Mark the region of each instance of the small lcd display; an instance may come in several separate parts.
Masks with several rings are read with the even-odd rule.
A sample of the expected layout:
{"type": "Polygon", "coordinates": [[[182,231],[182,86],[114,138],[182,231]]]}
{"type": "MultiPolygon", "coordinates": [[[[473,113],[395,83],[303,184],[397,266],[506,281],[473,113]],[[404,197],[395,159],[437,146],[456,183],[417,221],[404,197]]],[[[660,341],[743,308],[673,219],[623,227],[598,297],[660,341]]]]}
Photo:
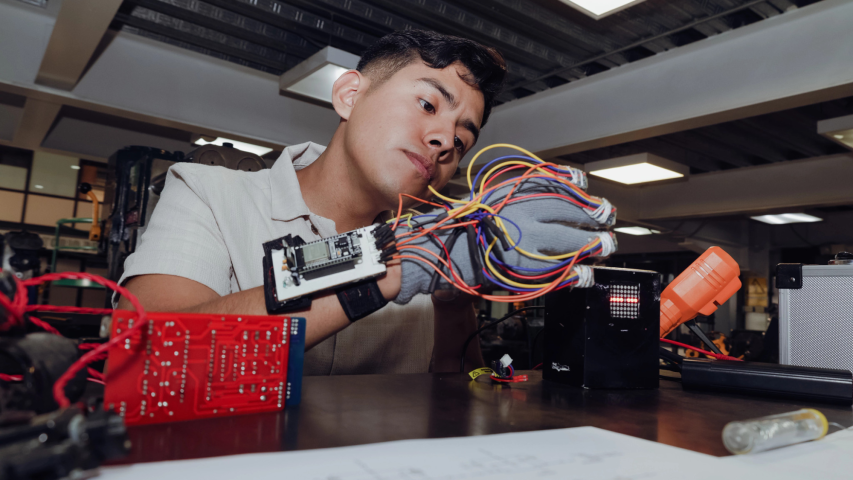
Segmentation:
{"type": "Polygon", "coordinates": [[[612,318],[619,318],[636,319],[639,315],[639,307],[640,303],[639,292],[640,288],[639,284],[612,284],[610,287],[610,314],[612,318]]]}

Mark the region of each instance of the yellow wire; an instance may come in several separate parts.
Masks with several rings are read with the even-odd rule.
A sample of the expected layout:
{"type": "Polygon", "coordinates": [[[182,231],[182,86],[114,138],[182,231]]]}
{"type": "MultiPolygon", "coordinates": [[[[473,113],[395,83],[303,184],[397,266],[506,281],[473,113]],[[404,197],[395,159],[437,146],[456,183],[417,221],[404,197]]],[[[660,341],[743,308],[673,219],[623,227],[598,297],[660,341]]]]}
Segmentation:
{"type": "MultiPolygon", "coordinates": [[[[562,255],[548,256],[528,252],[518,246],[511,236],[505,224],[492,207],[479,202],[479,198],[483,196],[483,190],[488,179],[494,172],[511,165],[524,165],[538,170],[546,166],[521,160],[510,160],[493,167],[484,175],[480,185],[480,190],[473,199],[463,200],[455,199],[442,195],[430,185],[429,190],[437,197],[452,204],[463,205],[449,211],[448,214],[460,217],[473,213],[480,209],[493,213],[496,226],[502,230],[509,243],[516,251],[530,258],[545,260],[563,260],[579,254],[580,251],[570,252],[562,255]]],[[[477,152],[471,160],[466,170],[466,179],[470,190],[475,193],[472,177],[472,170],[478,158],[487,151],[497,148],[508,148],[513,149],[541,162],[545,161],[526,149],[511,144],[499,143],[487,146],[477,152]]],[[[486,251],[485,259],[488,269],[500,280],[510,285],[522,288],[545,288],[552,284],[522,284],[509,279],[500,274],[494,267],[488,257],[498,239],[493,239],[486,251]]],[[[592,203],[600,205],[600,200],[589,195],[569,181],[550,172],[542,170],[541,174],[552,176],[567,185],[584,198],[592,203]]],[[[570,278],[577,274],[573,271],[556,281],[561,282],[566,278],[570,278]]],[[[596,238],[590,245],[592,249],[601,242],[600,238],[596,238]]]]}
{"type": "MultiPolygon", "coordinates": [[[[516,282],[501,275],[492,264],[489,259],[489,255],[496,241],[497,240],[493,239],[486,251],[485,257],[485,261],[488,268],[492,273],[496,277],[506,284],[522,288],[544,288],[548,286],[553,282],[545,284],[525,284],[516,282]]],[[[576,274],[573,269],[568,278],[576,274]]],[[[578,252],[572,252],[570,255],[580,253],[578,252]]],[[[565,280],[561,278],[560,283],[565,280]]]]}
{"type": "MultiPolygon", "coordinates": [[[[409,213],[401,216],[400,219],[401,221],[403,218],[407,218],[407,224],[411,230],[413,228],[411,224],[411,219],[414,214],[413,213],[409,213]]],[[[390,224],[396,221],[396,217],[386,221],[386,224],[390,224]]]]}
{"type": "Polygon", "coordinates": [[[473,183],[471,177],[472,169],[478,157],[482,154],[491,149],[503,147],[513,149],[523,153],[530,157],[543,162],[539,157],[525,149],[511,144],[501,143],[497,144],[493,144],[483,148],[478,153],[474,155],[467,168],[467,181],[469,189],[473,190],[473,183]]]}
{"type": "Polygon", "coordinates": [[[530,167],[539,170],[538,174],[547,175],[554,177],[557,180],[566,185],[574,191],[590,202],[597,205],[601,204],[600,200],[589,195],[585,192],[569,181],[550,172],[543,170],[547,165],[541,164],[535,165],[528,162],[517,160],[519,161],[510,161],[504,162],[495,166],[488,171],[486,175],[482,178],[480,188],[480,194],[482,194],[485,184],[489,178],[496,170],[504,168],[505,166],[517,164],[529,166],[530,167]]]}

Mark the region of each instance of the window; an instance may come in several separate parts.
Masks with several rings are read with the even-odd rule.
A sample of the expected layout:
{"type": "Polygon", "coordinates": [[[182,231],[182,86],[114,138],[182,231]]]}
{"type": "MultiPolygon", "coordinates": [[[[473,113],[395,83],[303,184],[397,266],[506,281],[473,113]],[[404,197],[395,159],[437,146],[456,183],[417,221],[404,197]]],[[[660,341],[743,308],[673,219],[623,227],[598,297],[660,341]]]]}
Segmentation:
{"type": "MultiPolygon", "coordinates": [[[[103,201],[106,182],[107,164],[67,156],[0,146],[0,222],[19,225],[3,225],[4,229],[15,229],[30,225],[53,227],[58,219],[76,217],[92,217],[92,203],[88,197],[77,192],[78,185],[83,182],[90,183],[97,198],[103,201]]],[[[77,229],[88,230],[90,224],[76,224],[77,229]]]]}

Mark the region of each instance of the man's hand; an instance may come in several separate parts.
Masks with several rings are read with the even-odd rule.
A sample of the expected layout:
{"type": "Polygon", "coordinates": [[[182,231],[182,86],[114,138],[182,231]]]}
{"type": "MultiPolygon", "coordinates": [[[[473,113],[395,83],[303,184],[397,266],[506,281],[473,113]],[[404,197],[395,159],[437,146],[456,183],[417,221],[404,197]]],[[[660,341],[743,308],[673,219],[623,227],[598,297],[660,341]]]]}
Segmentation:
{"type": "MultiPolygon", "coordinates": [[[[512,197],[520,200],[509,203],[500,210],[500,217],[508,221],[509,234],[517,244],[515,248],[504,249],[499,242],[491,251],[492,263],[500,262],[525,274],[538,269],[555,268],[561,261],[543,257],[565,255],[580,250],[585,246],[598,239],[602,248],[594,256],[607,256],[617,248],[611,232],[586,230],[590,228],[597,229],[609,225],[612,221],[610,206],[595,214],[565,199],[549,196],[565,193],[562,188],[547,180],[534,178],[521,181],[512,197]]],[[[443,253],[443,247],[431,236],[423,236],[397,247],[407,256],[420,256],[425,262],[408,259],[403,260],[402,289],[395,302],[405,304],[417,293],[428,293],[434,270],[427,264],[438,264],[435,257],[443,253]],[[422,249],[431,251],[435,256],[424,253],[422,249]],[[412,245],[421,249],[405,249],[412,245]]],[[[456,271],[468,285],[475,285],[478,273],[473,258],[480,248],[474,239],[463,233],[451,248],[447,244],[453,229],[433,231],[434,235],[442,241],[450,252],[450,259],[456,271]]],[[[501,206],[514,185],[507,185],[492,192],[482,202],[495,208],[501,206]]],[[[423,216],[433,216],[445,214],[445,210],[436,210],[423,216]]],[[[402,222],[398,229],[398,234],[410,230],[402,222]]],[[[447,282],[441,281],[438,288],[449,288],[447,282]]],[[[495,287],[486,279],[486,287],[495,287]]]]}
{"type": "MultiPolygon", "coordinates": [[[[215,291],[198,282],[179,276],[150,274],[133,277],[124,285],[130,292],[137,296],[143,307],[148,311],[259,315],[268,315],[266,310],[263,286],[223,296],[219,296],[215,291]]],[[[326,291],[315,295],[311,307],[307,309],[288,313],[289,316],[298,316],[307,318],[306,341],[307,350],[351,324],[346,316],[334,292],[326,291]]],[[[401,268],[398,261],[388,265],[387,273],[376,281],[385,299],[393,299],[399,294],[401,268]]],[[[132,311],[133,307],[127,299],[121,298],[118,303],[118,308],[132,311]]]]}

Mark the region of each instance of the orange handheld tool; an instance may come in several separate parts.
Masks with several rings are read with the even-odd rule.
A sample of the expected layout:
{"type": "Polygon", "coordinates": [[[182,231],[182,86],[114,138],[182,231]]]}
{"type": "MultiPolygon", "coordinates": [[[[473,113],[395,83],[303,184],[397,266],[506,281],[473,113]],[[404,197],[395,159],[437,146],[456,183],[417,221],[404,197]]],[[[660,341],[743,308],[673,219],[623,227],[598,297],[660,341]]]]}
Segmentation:
{"type": "Polygon", "coordinates": [[[741,288],[739,267],[732,257],[719,247],[714,246],[710,248],[677,277],[662,293],[660,301],[660,336],[664,337],[678,326],[694,318],[699,314],[707,316],[711,314],[741,288]]]}

